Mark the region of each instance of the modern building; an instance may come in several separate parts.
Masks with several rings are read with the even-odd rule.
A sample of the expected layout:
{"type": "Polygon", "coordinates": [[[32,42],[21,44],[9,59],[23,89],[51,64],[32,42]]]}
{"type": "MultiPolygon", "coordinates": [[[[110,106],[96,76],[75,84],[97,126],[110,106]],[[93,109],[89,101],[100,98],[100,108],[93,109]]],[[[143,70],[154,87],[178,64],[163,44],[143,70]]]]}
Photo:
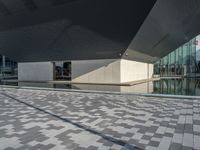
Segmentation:
{"type": "Polygon", "coordinates": [[[17,75],[17,62],[15,62],[4,56],[0,55],[0,78],[9,77],[16,77],[17,75]]]}
{"type": "Polygon", "coordinates": [[[20,0],[10,1],[0,0],[0,54],[7,56],[18,63],[18,74],[19,80],[33,81],[37,80],[44,81],[67,78],[75,82],[90,83],[123,83],[141,80],[146,80],[151,78],[153,74],[153,65],[156,61],[165,56],[199,34],[200,30],[200,22],[198,21],[200,14],[199,9],[200,1],[196,0],[123,0],[64,0],[50,0],[46,1],[36,0],[20,0]],[[59,65],[58,61],[67,62],[59,65]]]}
{"type": "Polygon", "coordinates": [[[154,68],[154,74],[157,74],[163,76],[194,76],[199,72],[199,68],[198,63],[199,63],[196,58],[197,49],[196,46],[198,43],[198,41],[194,38],[182,46],[172,52],[166,56],[155,63],[154,68]]]}

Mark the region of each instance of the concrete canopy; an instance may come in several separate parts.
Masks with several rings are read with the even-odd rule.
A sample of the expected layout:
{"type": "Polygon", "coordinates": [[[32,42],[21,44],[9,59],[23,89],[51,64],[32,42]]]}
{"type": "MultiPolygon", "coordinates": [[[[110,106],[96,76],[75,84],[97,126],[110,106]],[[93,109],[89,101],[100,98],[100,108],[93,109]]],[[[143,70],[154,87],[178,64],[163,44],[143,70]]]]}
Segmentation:
{"type": "Polygon", "coordinates": [[[157,0],[157,1],[146,19],[138,32],[134,38],[126,51],[123,56],[123,58],[133,60],[145,62],[154,62],[160,58],[165,56],[176,49],[184,44],[196,36],[200,33],[200,20],[199,22],[200,14],[200,0],[157,0]]]}
{"type": "Polygon", "coordinates": [[[156,0],[78,0],[12,0],[14,1],[6,0],[0,0],[0,53],[9,57],[19,62],[39,61],[58,60],[72,60],[95,59],[99,59],[120,58],[137,32],[152,8],[156,0]]]}
{"type": "Polygon", "coordinates": [[[8,0],[0,0],[0,53],[9,57],[14,60],[21,62],[39,61],[62,60],[106,59],[115,58],[121,58],[145,62],[154,62],[158,59],[166,55],[198,34],[200,30],[200,21],[198,21],[200,14],[199,8],[200,4],[199,0],[111,0],[16,0],[12,1],[8,0]]]}

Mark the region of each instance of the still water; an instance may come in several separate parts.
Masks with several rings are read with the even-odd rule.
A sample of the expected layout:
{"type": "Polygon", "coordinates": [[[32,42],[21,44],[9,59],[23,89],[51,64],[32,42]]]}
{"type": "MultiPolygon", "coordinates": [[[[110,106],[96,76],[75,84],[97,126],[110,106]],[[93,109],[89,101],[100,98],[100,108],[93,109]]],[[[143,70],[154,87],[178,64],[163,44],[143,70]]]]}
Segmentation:
{"type": "Polygon", "coordinates": [[[44,87],[53,88],[72,89],[87,90],[106,91],[123,92],[136,93],[140,93],[161,94],[180,95],[200,96],[200,79],[189,79],[185,78],[183,79],[161,79],[161,80],[144,83],[132,86],[118,86],[98,85],[93,85],[73,84],[55,84],[39,83],[19,82],[1,82],[2,85],[6,85],[35,87],[44,87]]]}

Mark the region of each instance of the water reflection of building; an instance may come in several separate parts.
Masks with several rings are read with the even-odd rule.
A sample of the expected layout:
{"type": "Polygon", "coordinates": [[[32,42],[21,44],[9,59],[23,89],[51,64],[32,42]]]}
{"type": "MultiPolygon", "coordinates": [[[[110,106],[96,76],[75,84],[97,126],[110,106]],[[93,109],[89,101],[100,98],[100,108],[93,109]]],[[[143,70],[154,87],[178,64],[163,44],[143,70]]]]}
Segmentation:
{"type": "Polygon", "coordinates": [[[154,81],[154,93],[163,94],[182,95],[199,95],[200,93],[200,82],[197,80],[190,78],[190,79],[185,78],[183,79],[163,79],[158,81],[154,81]]]}
{"type": "MultiPolygon", "coordinates": [[[[41,83],[35,82],[17,82],[16,86],[30,87],[34,87],[47,88],[54,88],[54,85],[52,84],[47,83],[43,82],[45,83],[39,82],[41,83]]],[[[11,82],[12,84],[10,85],[14,84],[14,86],[16,82],[11,82]]],[[[6,86],[8,83],[10,82],[6,83],[6,86]]]]}
{"type": "Polygon", "coordinates": [[[198,51],[197,47],[198,43],[197,38],[196,36],[195,38],[191,40],[187,43],[180,47],[163,58],[154,64],[154,73],[163,76],[195,76],[200,70],[199,71],[200,66],[199,66],[200,64],[198,60],[197,59],[197,51],[198,51]]]}
{"type": "Polygon", "coordinates": [[[153,87],[153,82],[148,82],[144,83],[131,86],[117,86],[101,85],[97,85],[85,84],[81,84],[73,85],[73,87],[71,87],[75,89],[88,90],[105,91],[123,92],[134,93],[152,93],[154,88],[153,87]]]}
{"type": "MultiPolygon", "coordinates": [[[[45,83],[37,82],[39,83],[29,82],[18,82],[17,84],[18,86],[35,87],[55,88],[68,89],[82,90],[95,91],[102,91],[121,92],[138,93],[153,93],[154,88],[153,83],[154,82],[150,82],[139,84],[132,86],[120,86],[106,85],[102,85],[84,84],[59,84],[45,83]]],[[[14,84],[16,83],[13,83],[10,85],[14,84]]]]}

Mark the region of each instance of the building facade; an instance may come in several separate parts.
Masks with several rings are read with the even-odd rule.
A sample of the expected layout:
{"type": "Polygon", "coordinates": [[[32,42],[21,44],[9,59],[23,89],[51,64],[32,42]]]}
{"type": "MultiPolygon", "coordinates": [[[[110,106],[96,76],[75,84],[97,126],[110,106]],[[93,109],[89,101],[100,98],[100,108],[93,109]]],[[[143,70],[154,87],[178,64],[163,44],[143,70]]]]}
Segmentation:
{"type": "Polygon", "coordinates": [[[17,62],[13,61],[7,57],[2,55],[0,55],[0,77],[16,76],[17,76],[17,62]]]}
{"type": "Polygon", "coordinates": [[[164,77],[169,76],[188,76],[190,77],[198,75],[198,74],[200,71],[199,66],[200,68],[199,49],[198,47],[199,43],[199,38],[200,36],[198,36],[178,48],[166,56],[155,63],[154,68],[154,74],[156,74],[164,77]]]}
{"type": "MultiPolygon", "coordinates": [[[[75,82],[94,83],[123,83],[150,79],[153,73],[153,65],[156,61],[165,56],[184,43],[195,36],[200,32],[199,11],[200,1],[192,0],[171,1],[165,0],[122,0],[92,0],[82,1],[72,0],[61,1],[57,0],[43,1],[32,1],[29,3],[23,0],[7,2],[4,0],[0,0],[0,10],[2,11],[0,29],[0,53],[18,62],[18,74],[19,80],[27,80],[31,81],[38,80],[53,80],[57,77],[59,79],[70,79],[75,82]],[[54,64],[54,62],[67,60],[71,64],[54,64]]],[[[182,75],[195,72],[197,66],[193,61],[194,50],[190,44],[183,47],[164,59],[158,65],[158,73],[170,75],[182,75]],[[189,52],[185,49],[190,49],[189,52]]]]}

